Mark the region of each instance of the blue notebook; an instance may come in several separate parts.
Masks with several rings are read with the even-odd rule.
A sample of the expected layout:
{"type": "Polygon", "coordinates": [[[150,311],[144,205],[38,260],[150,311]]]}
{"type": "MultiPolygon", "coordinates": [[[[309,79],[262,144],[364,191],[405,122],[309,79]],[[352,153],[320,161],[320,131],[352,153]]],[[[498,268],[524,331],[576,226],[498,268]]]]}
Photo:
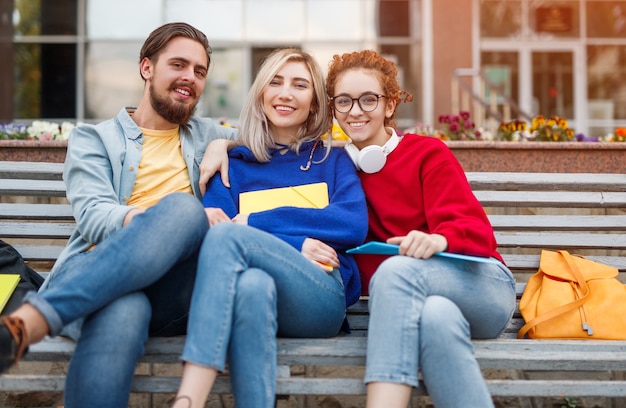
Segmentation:
{"type": "MultiPolygon", "coordinates": [[[[392,255],[398,255],[399,251],[399,246],[395,244],[388,244],[388,243],[372,241],[357,247],[348,250],[345,252],[352,254],[369,254],[392,255]]],[[[446,252],[439,252],[434,255],[438,256],[464,260],[478,262],[486,263],[501,264],[501,262],[494,258],[479,257],[446,252]]]]}

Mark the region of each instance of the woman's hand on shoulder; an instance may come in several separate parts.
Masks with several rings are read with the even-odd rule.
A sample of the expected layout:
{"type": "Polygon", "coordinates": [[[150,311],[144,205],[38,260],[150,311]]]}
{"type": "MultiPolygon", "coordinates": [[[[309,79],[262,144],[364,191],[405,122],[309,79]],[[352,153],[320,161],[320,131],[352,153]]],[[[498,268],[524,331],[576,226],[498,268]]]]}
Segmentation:
{"type": "Polygon", "coordinates": [[[335,250],[335,249],[319,240],[311,238],[306,238],[303,243],[301,251],[302,255],[313,262],[319,264],[319,266],[327,272],[332,272],[333,268],[339,268],[339,259],[335,250]]]}
{"type": "Polygon", "coordinates": [[[427,259],[434,255],[435,253],[445,251],[448,245],[447,240],[443,235],[437,234],[429,234],[416,230],[412,230],[405,236],[400,236],[389,238],[386,243],[399,244],[399,254],[409,256],[416,258],[427,259]]]}

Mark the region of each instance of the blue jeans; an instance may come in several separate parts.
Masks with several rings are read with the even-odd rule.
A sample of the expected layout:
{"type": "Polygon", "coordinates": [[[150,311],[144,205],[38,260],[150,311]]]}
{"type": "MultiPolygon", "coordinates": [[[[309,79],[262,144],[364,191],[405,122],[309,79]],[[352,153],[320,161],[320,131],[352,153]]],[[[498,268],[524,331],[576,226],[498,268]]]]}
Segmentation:
{"type": "Polygon", "coordinates": [[[515,307],[515,283],[511,272],[503,265],[490,264],[433,257],[426,260],[403,256],[395,256],[386,260],[379,266],[370,283],[370,315],[365,382],[387,382],[418,386],[418,367],[435,407],[489,407],[493,404],[474,354],[470,338],[492,338],[498,336],[508,324],[515,307]]]}
{"type": "Polygon", "coordinates": [[[129,394],[137,359],[143,354],[145,342],[149,335],[171,335],[184,334],[197,266],[197,257],[200,246],[209,228],[208,221],[201,203],[193,196],[179,193],[167,196],[145,212],[136,216],[130,224],[101,242],[91,251],[75,255],[68,259],[54,275],[46,288],[37,294],[31,293],[26,300],[42,312],[50,327],[50,335],[58,335],[63,326],[80,318],[85,318],[80,336],[70,363],[65,392],[65,406],[69,408],[78,407],[124,407],[128,405],[129,394]]]}
{"type": "Polygon", "coordinates": [[[345,316],[345,298],[342,279],[338,269],[329,274],[301,255],[299,251],[275,236],[251,227],[230,223],[221,223],[211,228],[201,248],[197,276],[191,304],[187,337],[182,360],[223,371],[228,358],[234,397],[237,407],[274,407],[276,371],[276,336],[289,337],[329,337],[337,334],[341,329],[345,316]]]}

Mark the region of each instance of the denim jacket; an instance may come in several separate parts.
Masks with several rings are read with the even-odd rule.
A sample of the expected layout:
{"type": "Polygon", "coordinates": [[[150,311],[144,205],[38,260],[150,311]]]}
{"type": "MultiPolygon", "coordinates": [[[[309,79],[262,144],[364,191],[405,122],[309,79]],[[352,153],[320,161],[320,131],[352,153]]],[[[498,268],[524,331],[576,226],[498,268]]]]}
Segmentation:
{"type": "MultiPolygon", "coordinates": [[[[126,205],[132,193],[142,153],[143,135],[141,130],[129,115],[133,108],[122,108],[116,117],[95,125],[83,125],[74,129],[70,135],[64,168],[63,177],[66,187],[68,200],[71,204],[77,228],[70,237],[67,245],[61,253],[41,289],[46,287],[49,279],[70,256],[84,251],[121,229],[124,217],[133,207],[126,205]]],[[[233,139],[237,133],[235,129],[221,126],[209,119],[202,119],[193,117],[188,124],[180,126],[180,137],[183,155],[186,162],[194,194],[201,201],[201,196],[198,184],[199,180],[199,165],[210,141],[220,138],[233,139]]],[[[79,332],[71,329],[70,337],[76,338],[79,332]]]]}

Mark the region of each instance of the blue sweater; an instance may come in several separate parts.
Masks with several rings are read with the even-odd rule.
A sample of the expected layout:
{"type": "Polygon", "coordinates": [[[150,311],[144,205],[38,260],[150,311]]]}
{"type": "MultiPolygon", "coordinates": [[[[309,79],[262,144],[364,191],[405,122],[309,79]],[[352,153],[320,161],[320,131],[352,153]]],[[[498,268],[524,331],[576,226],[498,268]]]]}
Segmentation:
{"type": "MultiPolygon", "coordinates": [[[[218,174],[209,181],[203,203],[205,207],[222,208],[228,216],[233,217],[239,213],[239,194],[251,191],[321,182],[328,183],[329,205],[322,209],[285,207],[249,214],[248,224],[279,237],[300,251],[305,238],[312,238],[320,240],[334,248],[338,253],[340,261],[340,271],[343,279],[347,306],[357,302],[361,290],[360,279],[356,264],[352,256],[345,253],[345,250],[363,243],[368,229],[368,220],[365,197],[353,164],[347,154],[341,149],[333,148],[325,161],[318,164],[311,164],[309,171],[301,171],[300,166],[306,165],[314,142],[307,142],[302,147],[299,155],[292,151],[282,154],[275,150],[271,151],[271,161],[264,163],[258,162],[248,148],[242,146],[232,149],[230,153],[229,171],[230,189],[224,186],[218,174]]],[[[325,147],[319,143],[314,152],[313,161],[318,161],[325,155],[325,147]]]]}

